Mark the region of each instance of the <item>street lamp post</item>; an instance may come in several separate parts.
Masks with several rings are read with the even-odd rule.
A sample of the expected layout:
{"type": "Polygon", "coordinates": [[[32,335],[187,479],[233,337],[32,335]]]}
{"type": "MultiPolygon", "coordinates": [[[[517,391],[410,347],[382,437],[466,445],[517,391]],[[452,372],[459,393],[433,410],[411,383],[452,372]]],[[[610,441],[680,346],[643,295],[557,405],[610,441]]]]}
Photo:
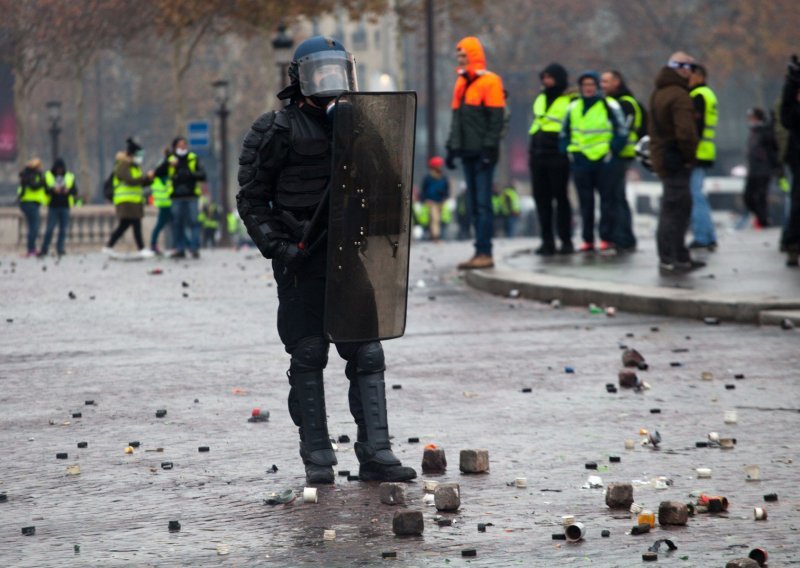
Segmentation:
{"type": "Polygon", "coordinates": [[[59,136],[61,132],[60,122],[61,116],[61,109],[62,103],[59,101],[50,101],[46,103],[48,115],[50,122],[50,127],[49,131],[51,138],[51,143],[52,161],[54,162],[59,156],[59,136]]]}
{"type": "Polygon", "coordinates": [[[225,80],[217,80],[212,85],[215,91],[215,100],[218,105],[216,113],[220,121],[220,200],[222,208],[222,225],[224,229],[221,233],[221,244],[228,247],[231,243],[231,237],[227,230],[227,221],[230,208],[228,190],[227,121],[230,112],[227,107],[229,82],[225,80]]]}
{"type": "Polygon", "coordinates": [[[277,32],[272,41],[272,46],[274,51],[276,64],[278,68],[281,90],[288,86],[288,68],[291,61],[294,42],[293,38],[286,33],[287,27],[282,23],[277,27],[277,32]]]}

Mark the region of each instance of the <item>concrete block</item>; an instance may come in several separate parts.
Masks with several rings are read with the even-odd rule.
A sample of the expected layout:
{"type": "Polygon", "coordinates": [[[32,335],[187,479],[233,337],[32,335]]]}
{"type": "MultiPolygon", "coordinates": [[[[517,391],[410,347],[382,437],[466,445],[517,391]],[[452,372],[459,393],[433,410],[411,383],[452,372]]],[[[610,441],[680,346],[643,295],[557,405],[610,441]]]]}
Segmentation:
{"type": "Polygon", "coordinates": [[[689,514],[687,505],[677,501],[665,501],[660,503],[658,515],[659,524],[664,525],[687,525],[689,514]]]}
{"type": "Polygon", "coordinates": [[[460,486],[456,483],[443,483],[438,485],[434,491],[434,503],[438,511],[456,511],[460,506],[460,486]]]}
{"type": "Polygon", "coordinates": [[[406,497],[405,486],[401,483],[385,482],[380,484],[379,491],[380,489],[380,499],[381,503],[389,505],[401,505],[406,503],[406,497]]]}
{"type": "Polygon", "coordinates": [[[442,448],[426,448],[424,451],[422,463],[422,473],[445,473],[447,466],[447,462],[444,449],[442,448]]]}
{"type": "Polygon", "coordinates": [[[396,512],[393,518],[393,531],[395,535],[400,536],[421,535],[424,530],[424,521],[422,512],[418,511],[412,511],[404,510],[396,512]]]}
{"type": "Polygon", "coordinates": [[[616,509],[629,509],[634,500],[633,495],[633,486],[628,483],[609,483],[607,487],[606,496],[606,504],[609,508],[616,509]]]}
{"type": "Polygon", "coordinates": [[[489,459],[488,450],[482,449],[473,449],[469,450],[462,450],[460,453],[460,470],[464,473],[483,473],[489,471],[489,459]]]}

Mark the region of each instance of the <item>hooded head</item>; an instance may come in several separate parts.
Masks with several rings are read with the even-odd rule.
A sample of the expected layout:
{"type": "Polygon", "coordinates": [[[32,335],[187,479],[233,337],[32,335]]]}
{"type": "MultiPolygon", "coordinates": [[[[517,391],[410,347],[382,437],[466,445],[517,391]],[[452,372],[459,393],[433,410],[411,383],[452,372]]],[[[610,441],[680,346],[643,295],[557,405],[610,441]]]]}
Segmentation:
{"type": "Polygon", "coordinates": [[[600,77],[598,73],[594,71],[586,71],[579,76],[577,82],[581,96],[585,99],[590,99],[603,96],[603,94],[600,85],[600,77]],[[593,81],[595,86],[595,92],[592,94],[587,96],[581,86],[586,79],[593,81]]]}
{"type": "Polygon", "coordinates": [[[126,153],[130,156],[134,156],[142,150],[142,146],[137,139],[133,137],[126,138],[126,153]]]}
{"type": "Polygon", "coordinates": [[[181,157],[188,155],[188,145],[186,140],[183,136],[179,136],[173,139],[172,145],[172,149],[174,154],[181,157]]]}
{"type": "Polygon", "coordinates": [[[544,76],[548,75],[552,78],[554,82],[553,86],[545,86],[544,90],[547,95],[552,95],[557,96],[563,93],[567,89],[568,83],[568,74],[565,68],[561,65],[557,63],[551,63],[542,70],[539,75],[540,80],[544,81],[544,76]]]}
{"type": "Polygon", "coordinates": [[[61,158],[57,158],[54,162],[50,172],[57,176],[66,174],[66,166],[65,161],[61,158]]]}
{"type": "Polygon", "coordinates": [[[457,72],[474,76],[486,69],[486,61],[484,49],[478,38],[470,36],[464,38],[458,42],[456,49],[459,59],[459,65],[457,72]]]}

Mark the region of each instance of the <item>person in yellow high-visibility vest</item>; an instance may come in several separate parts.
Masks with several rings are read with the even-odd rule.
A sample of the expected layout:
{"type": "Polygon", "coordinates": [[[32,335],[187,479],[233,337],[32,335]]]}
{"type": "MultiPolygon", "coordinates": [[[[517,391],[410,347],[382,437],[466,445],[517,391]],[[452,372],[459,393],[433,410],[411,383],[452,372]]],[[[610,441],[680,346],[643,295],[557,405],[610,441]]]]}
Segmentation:
{"type": "Polygon", "coordinates": [[[713,166],[716,156],[715,136],[718,119],[718,104],[716,94],[706,85],[707,71],[703,65],[694,64],[689,81],[690,94],[694,103],[695,119],[700,140],[696,155],[696,164],[691,173],[690,184],[692,199],[691,228],[694,238],[689,245],[689,249],[704,248],[714,252],[718,245],[714,224],[711,215],[711,209],[707,198],[703,191],[703,185],[707,170],[713,166]]]}
{"type": "Polygon", "coordinates": [[[34,158],[27,162],[26,166],[19,174],[20,183],[17,190],[18,202],[26,220],[27,228],[27,257],[37,256],[36,244],[40,223],[40,210],[42,205],[46,205],[47,200],[45,179],[42,169],[42,161],[38,158],[34,158]]]}
{"type": "Polygon", "coordinates": [[[529,165],[531,176],[533,198],[535,202],[542,244],[535,253],[544,256],[575,253],[572,238],[572,209],[568,196],[568,188],[570,172],[570,163],[567,157],[559,151],[559,138],[570,103],[576,98],[576,93],[568,91],[568,74],[566,69],[558,63],[551,63],[539,73],[542,89],[533,102],[533,119],[529,131],[529,165]],[[557,236],[561,242],[560,248],[556,249],[554,230],[554,216],[557,236]]]}
{"type": "Polygon", "coordinates": [[[561,137],[561,148],[569,154],[573,178],[579,198],[582,221],[582,233],[583,243],[580,248],[580,252],[595,252],[595,191],[599,193],[601,214],[599,226],[600,251],[611,253],[615,251],[614,230],[616,219],[616,206],[613,181],[614,163],[627,142],[627,131],[619,104],[614,99],[606,97],[600,88],[600,77],[595,71],[588,71],[579,76],[580,97],[570,103],[561,137]]]}
{"type": "Polygon", "coordinates": [[[628,130],[628,139],[615,164],[614,178],[615,198],[617,209],[613,240],[618,252],[632,252],[636,250],[637,241],[633,231],[633,218],[626,194],[627,172],[635,157],[635,146],[639,139],[647,133],[646,113],[643,104],[636,99],[628,87],[621,72],[616,70],[607,70],[601,76],[601,87],[606,94],[616,100],[622,110],[628,130]]]}
{"type": "Polygon", "coordinates": [[[198,217],[202,230],[202,248],[214,248],[216,243],[216,233],[219,227],[219,223],[221,215],[219,206],[211,201],[209,196],[202,194],[199,200],[199,213],[198,217]]]}
{"type": "Polygon", "coordinates": [[[65,245],[66,235],[69,224],[71,208],[75,206],[75,202],[78,194],[74,173],[67,170],[66,165],[63,159],[57,158],[51,170],[45,173],[45,179],[47,187],[48,203],[48,211],[45,235],[39,255],[44,258],[47,254],[56,224],[58,227],[58,234],[56,248],[58,256],[63,256],[65,252],[65,245]]]}
{"type": "Polygon", "coordinates": [[[145,258],[154,256],[153,250],[145,249],[141,231],[141,223],[144,213],[144,188],[150,185],[154,177],[153,171],[142,173],[143,151],[141,145],[134,138],[128,138],[126,151],[117,153],[113,176],[114,189],[113,194],[113,201],[119,222],[102,252],[109,254],[113,253],[113,247],[126,231],[128,227],[132,227],[136,244],[140,255],[145,258]]]}
{"type": "MultiPolygon", "coordinates": [[[[161,177],[157,175],[153,179],[151,186],[151,193],[153,200],[153,204],[158,210],[158,215],[157,220],[152,232],[150,241],[151,247],[155,254],[159,256],[163,254],[158,246],[158,241],[160,233],[166,226],[172,222],[172,186],[171,179],[167,176],[161,177]]],[[[171,148],[165,149],[165,158],[168,158],[171,153],[171,148]]],[[[167,238],[169,237],[169,233],[167,233],[167,238]]]]}

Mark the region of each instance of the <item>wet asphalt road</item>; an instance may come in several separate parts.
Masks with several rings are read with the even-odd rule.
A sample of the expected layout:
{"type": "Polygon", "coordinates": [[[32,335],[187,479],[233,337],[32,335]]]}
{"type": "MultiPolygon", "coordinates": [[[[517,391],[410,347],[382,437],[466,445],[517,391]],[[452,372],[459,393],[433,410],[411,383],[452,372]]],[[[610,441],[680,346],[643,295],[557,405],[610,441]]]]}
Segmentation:
{"type": "MultiPolygon", "coordinates": [[[[659,565],[720,566],[758,546],[768,549],[772,567],[800,564],[800,502],[797,435],[800,418],[800,331],[621,314],[609,319],[578,308],[555,310],[544,304],[485,295],[465,287],[451,266],[469,255],[467,244],[414,247],[407,335],[385,343],[388,385],[403,385],[387,393],[396,453],[408,464],[418,468],[425,443],[444,447],[451,467],[435,480],[461,483],[462,505],[452,527],[439,528],[433,520],[436,510],[423,504],[421,482],[408,484],[409,508],[425,512],[425,536],[399,539],[390,531],[394,508],[379,503],[377,486],[338,478],[335,486],[322,488],[319,503],[270,506],[261,501],[266,493],[305,485],[295,431],[285,407],[288,360],[277,339],[275,286],[266,263],[253,253],[216,251],[197,261],[108,262],[98,254],[68,256],[61,262],[0,258],[0,449],[0,489],[9,499],[0,504],[0,566],[172,566],[176,565],[273,566],[640,566],[642,553],[658,538],[672,538],[679,550],[659,557],[659,565]],[[586,461],[598,461],[603,482],[644,481],[663,474],[674,482],[667,490],[636,484],[635,501],[657,510],[660,500],[690,501],[689,492],[699,489],[729,497],[728,515],[693,517],[688,525],[637,536],[625,534],[634,523],[626,513],[606,509],[602,489],[581,489],[589,474],[586,461]],[[642,393],[605,391],[620,370],[620,343],[639,349],[651,367],[640,374],[653,388],[642,393]],[[489,474],[469,477],[458,472],[459,449],[488,448],[492,466],[489,474]],[[587,525],[587,537],[577,545],[551,540],[566,513],[587,525]],[[663,439],[661,449],[624,450],[624,439],[638,439],[639,428],[658,429],[663,439]],[[733,451],[694,448],[712,430],[738,438],[733,451]],[[760,464],[763,481],[746,482],[743,465],[760,464]],[[254,406],[272,412],[268,423],[246,422],[254,406]],[[752,507],[766,506],[770,519],[754,522],[752,507]],[[696,480],[695,467],[712,467],[712,479],[696,480]],[[724,424],[723,413],[736,408],[738,424],[724,424]],[[142,443],[130,456],[123,451],[130,440],[142,443]],[[527,490],[506,485],[524,475],[527,490]],[[763,503],[763,493],[778,493],[778,503],[763,503]],[[35,536],[21,536],[21,527],[36,525],[35,536]],[[180,520],[181,532],[168,532],[169,520],[180,520]],[[335,541],[323,541],[324,529],[336,529],[335,541]],[[382,551],[397,551],[397,560],[381,560],[382,551]],[[80,465],[81,475],[67,476],[68,465],[80,465]],[[478,550],[474,559],[460,557],[466,547],[478,550]],[[493,522],[485,534],[477,531],[478,522],[493,522]],[[229,545],[230,554],[218,556],[217,544],[229,545]],[[608,455],[621,456],[620,464],[608,464],[608,455]],[[713,381],[701,380],[702,371],[713,372],[713,381]],[[160,469],[163,461],[174,462],[173,470],[160,469]]],[[[343,365],[333,350],[326,381],[331,435],[356,435],[347,407],[343,365]]],[[[351,444],[341,444],[338,469],[358,471],[351,444]]],[[[531,243],[499,243],[505,252],[531,243]]]]}

